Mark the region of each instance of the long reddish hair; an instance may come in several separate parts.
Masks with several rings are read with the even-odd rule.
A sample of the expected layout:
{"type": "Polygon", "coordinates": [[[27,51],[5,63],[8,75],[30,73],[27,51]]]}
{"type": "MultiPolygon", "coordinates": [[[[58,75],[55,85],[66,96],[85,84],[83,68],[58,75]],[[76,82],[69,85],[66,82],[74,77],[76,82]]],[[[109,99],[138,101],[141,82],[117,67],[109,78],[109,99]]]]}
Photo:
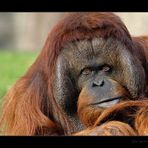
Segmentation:
{"type": "Polygon", "coordinates": [[[91,39],[97,37],[107,38],[110,37],[115,38],[123,43],[130,50],[132,50],[134,46],[130,35],[126,27],[120,19],[119,17],[111,13],[69,13],[71,14],[66,14],[52,30],[49,34],[44,46],[40,54],[34,63],[29,69],[25,75],[19,79],[16,83],[10,90],[5,97],[2,116],[1,121],[1,125],[5,124],[4,129],[6,134],[13,135],[51,135],[55,133],[62,133],[63,131],[67,134],[70,127],[68,121],[63,114],[57,104],[53,95],[53,84],[55,69],[57,58],[65,44],[68,42],[85,39],[91,39]],[[54,117],[58,118],[58,123],[54,122],[54,117]]]}

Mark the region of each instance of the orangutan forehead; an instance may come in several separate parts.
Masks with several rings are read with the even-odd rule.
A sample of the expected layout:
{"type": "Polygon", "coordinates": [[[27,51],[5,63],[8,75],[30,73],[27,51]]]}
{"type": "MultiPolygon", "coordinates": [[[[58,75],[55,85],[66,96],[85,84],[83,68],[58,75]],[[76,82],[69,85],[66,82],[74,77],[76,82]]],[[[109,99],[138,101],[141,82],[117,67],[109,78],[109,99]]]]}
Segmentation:
{"type": "Polygon", "coordinates": [[[122,49],[126,48],[125,47],[123,44],[115,39],[111,38],[106,39],[100,38],[94,38],[91,40],[82,40],[69,43],[66,45],[65,46],[62,52],[64,55],[68,56],[69,59],[75,59],[79,61],[79,60],[81,61],[88,62],[88,60],[92,60],[93,58],[97,58],[98,56],[103,58],[108,57],[108,59],[113,58],[118,58],[120,53],[121,53],[122,49]]]}

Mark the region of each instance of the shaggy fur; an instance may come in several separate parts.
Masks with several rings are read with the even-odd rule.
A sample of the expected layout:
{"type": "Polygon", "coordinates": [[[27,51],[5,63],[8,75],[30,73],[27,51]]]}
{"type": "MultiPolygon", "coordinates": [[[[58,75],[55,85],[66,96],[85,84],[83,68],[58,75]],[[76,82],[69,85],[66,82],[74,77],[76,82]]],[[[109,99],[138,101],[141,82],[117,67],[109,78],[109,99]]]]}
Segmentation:
{"type": "MultiPolygon", "coordinates": [[[[143,66],[147,74],[147,70],[148,42],[148,37],[138,37],[132,38],[129,33],[127,29],[118,16],[111,13],[71,13],[62,18],[59,22],[53,29],[50,33],[42,50],[40,54],[34,63],[29,69],[25,75],[19,79],[16,83],[10,90],[5,97],[5,102],[3,108],[3,112],[0,124],[6,135],[71,135],[68,131],[70,125],[68,123],[64,115],[58,107],[58,106],[53,95],[53,83],[55,71],[55,67],[57,59],[62,49],[66,43],[79,40],[96,38],[101,37],[105,39],[111,37],[116,39],[123,43],[127,48],[131,52],[142,61],[143,66]],[[61,123],[61,124],[54,122],[53,118],[55,115],[61,123]],[[54,106],[55,110],[51,110],[52,106],[54,106]],[[66,127],[62,127],[63,124],[66,127]]],[[[118,104],[112,108],[106,109],[100,116],[96,114],[94,116],[98,117],[94,125],[88,124],[92,126],[83,131],[74,135],[148,135],[148,111],[147,90],[147,83],[145,87],[145,92],[139,96],[139,99],[133,101],[129,101],[118,104]],[[120,113],[121,111],[121,115],[131,119],[131,126],[123,122],[125,121],[110,121],[110,115],[120,113]],[[131,107],[135,112],[130,112],[131,107]]],[[[87,118],[90,113],[84,115],[80,118],[87,118]]],[[[145,81],[147,82],[147,78],[145,81]]]]}

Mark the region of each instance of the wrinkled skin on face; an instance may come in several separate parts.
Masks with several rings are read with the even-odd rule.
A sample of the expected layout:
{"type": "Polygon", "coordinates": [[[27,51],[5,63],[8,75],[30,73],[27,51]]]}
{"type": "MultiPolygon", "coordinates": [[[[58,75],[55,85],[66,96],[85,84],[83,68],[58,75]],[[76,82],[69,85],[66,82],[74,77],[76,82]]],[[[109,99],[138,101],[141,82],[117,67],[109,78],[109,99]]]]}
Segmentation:
{"type": "Polygon", "coordinates": [[[54,83],[54,94],[57,103],[67,118],[69,118],[70,122],[74,128],[74,132],[81,130],[86,126],[89,125],[88,121],[91,120],[91,124],[95,122],[96,118],[106,109],[111,107],[121,102],[128,100],[133,100],[140,96],[143,93],[145,82],[143,78],[145,77],[144,70],[138,58],[134,57],[133,53],[128,49],[119,41],[115,39],[111,38],[106,39],[100,38],[94,38],[91,40],[82,40],[68,43],[64,48],[58,58],[56,68],[56,73],[54,83]],[[87,120],[82,117],[89,113],[87,120]],[[97,116],[94,115],[97,114],[97,116]]]}

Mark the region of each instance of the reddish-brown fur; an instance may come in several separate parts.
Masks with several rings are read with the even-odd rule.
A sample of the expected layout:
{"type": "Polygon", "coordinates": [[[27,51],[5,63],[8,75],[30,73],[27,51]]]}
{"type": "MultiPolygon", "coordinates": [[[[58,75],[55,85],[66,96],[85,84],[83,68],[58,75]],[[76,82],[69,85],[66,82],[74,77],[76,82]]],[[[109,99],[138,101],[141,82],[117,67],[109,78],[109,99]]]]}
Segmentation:
{"type": "MultiPolygon", "coordinates": [[[[71,13],[62,19],[53,29],[50,33],[42,50],[40,54],[35,62],[30,68],[26,74],[20,79],[19,79],[13,87],[8,93],[5,98],[5,102],[1,122],[1,126],[7,124],[3,127],[6,135],[60,135],[64,129],[66,135],[68,132],[69,126],[68,122],[56,103],[53,94],[53,82],[57,58],[60,53],[63,46],[68,42],[78,40],[86,39],[91,39],[95,37],[101,37],[105,38],[112,37],[117,39],[123,43],[129,50],[133,51],[136,45],[141,48],[141,45],[144,46],[144,52],[147,52],[147,48],[148,46],[147,41],[148,37],[138,38],[132,39],[124,24],[120,20],[117,16],[110,13],[71,13]],[[57,116],[59,119],[59,123],[55,123],[51,120],[53,116],[57,116]],[[51,110],[51,106],[55,106],[53,110],[51,110]],[[62,127],[63,124],[66,127],[62,127]],[[135,45],[133,44],[135,41],[135,45]]],[[[144,135],[148,134],[148,119],[147,115],[148,109],[148,103],[145,99],[145,101],[131,101],[124,104],[119,104],[112,109],[105,110],[103,114],[98,118],[95,124],[93,130],[97,125],[99,126],[102,120],[106,119],[109,114],[127,107],[138,106],[138,110],[135,115],[135,129],[129,125],[117,121],[105,123],[101,125],[101,128],[105,129],[103,135],[114,135],[109,128],[114,125],[119,131],[117,135],[144,135]]],[[[89,133],[86,129],[82,135],[88,135],[89,133]]],[[[145,56],[142,51],[140,59],[145,58],[145,56]]]]}

